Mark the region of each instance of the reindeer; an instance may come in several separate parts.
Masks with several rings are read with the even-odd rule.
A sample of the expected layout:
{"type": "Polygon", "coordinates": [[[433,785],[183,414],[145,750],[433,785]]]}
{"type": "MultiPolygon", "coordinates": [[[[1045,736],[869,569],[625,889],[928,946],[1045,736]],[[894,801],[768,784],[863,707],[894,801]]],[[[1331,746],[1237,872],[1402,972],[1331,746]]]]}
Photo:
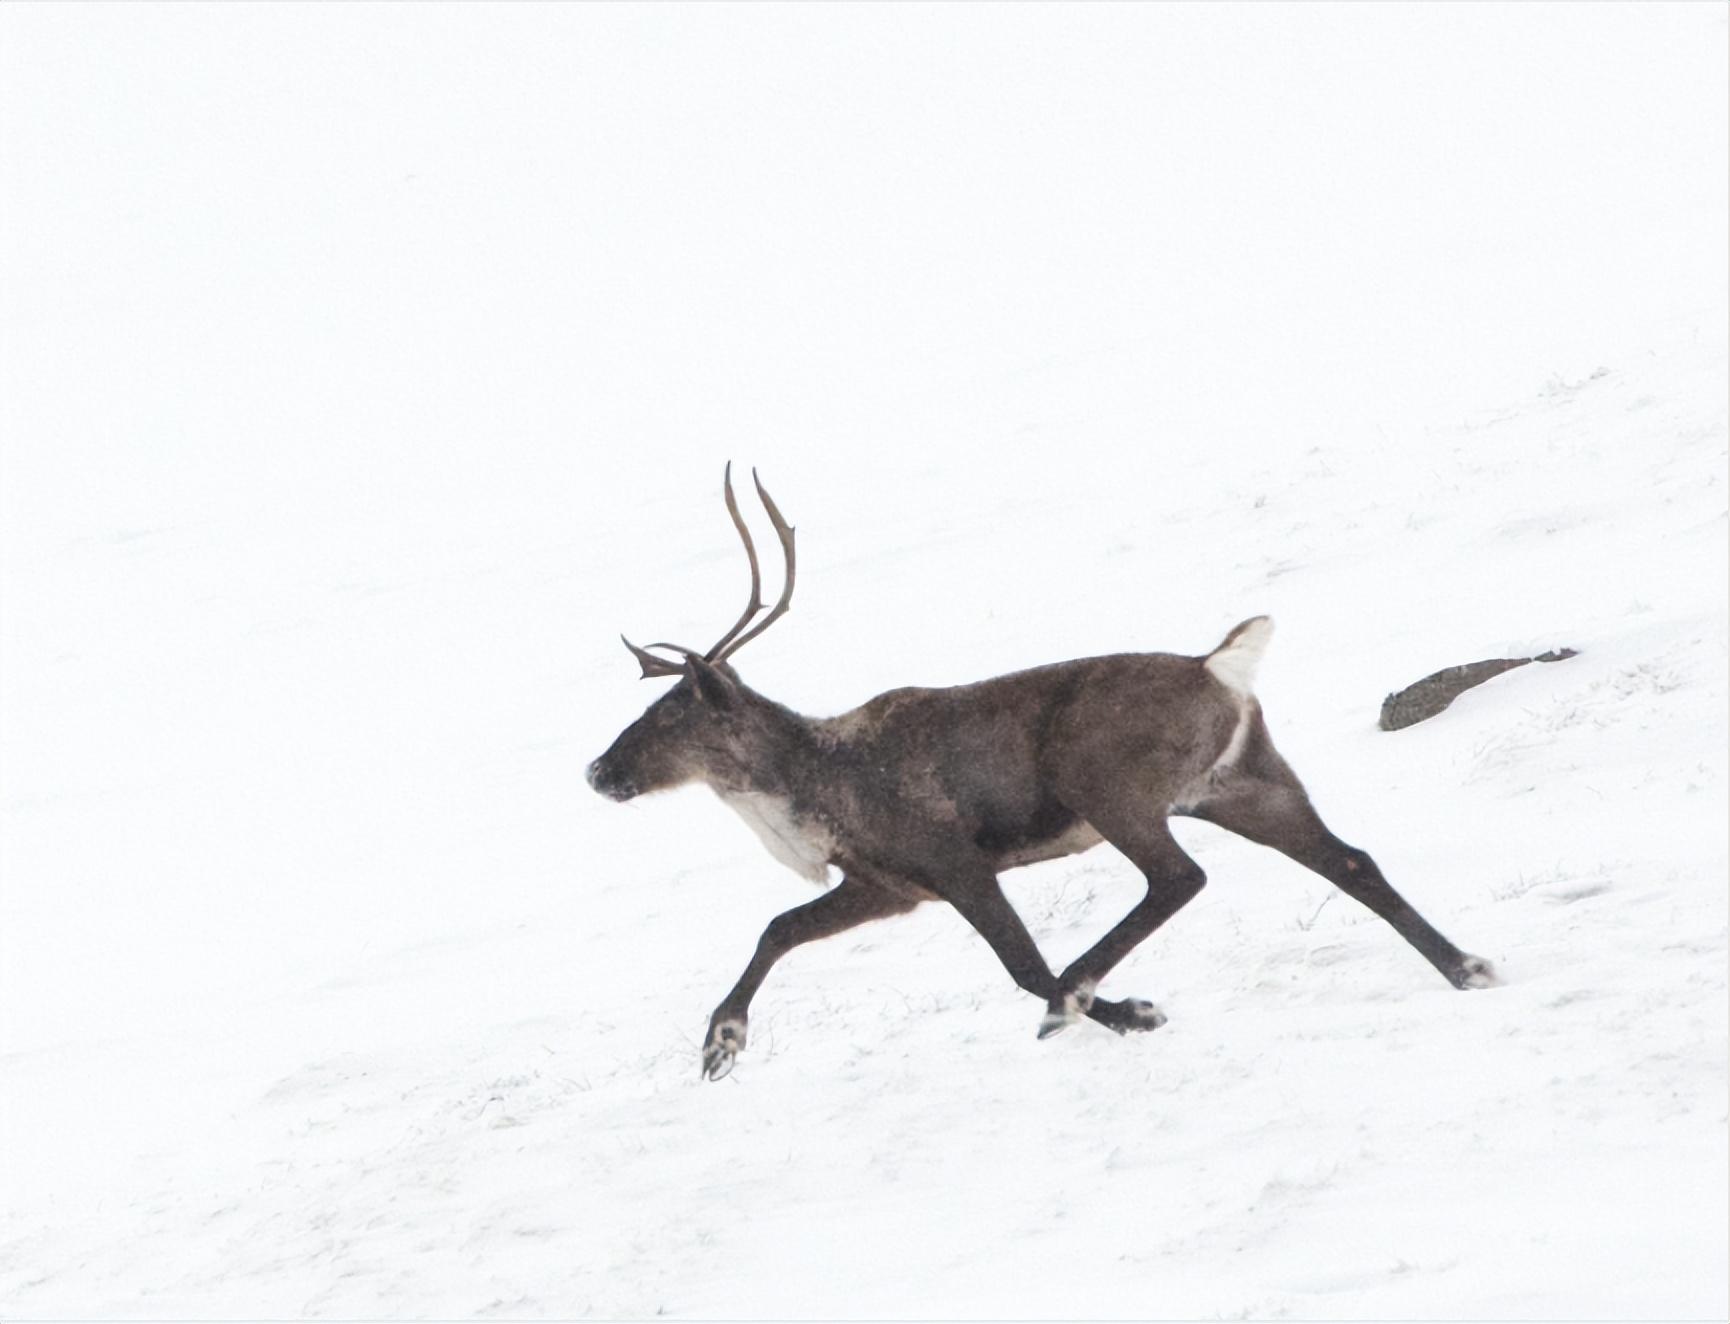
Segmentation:
{"type": "Polygon", "coordinates": [[[729,660],[789,610],[796,577],[794,533],[753,471],[753,481],[785,555],[784,591],[764,616],[758,555],[734,494],[728,466],[724,474],[725,505],[744,545],[752,576],[749,600],[737,622],[708,650],[624,641],[646,677],[677,679],[586,771],[592,788],[616,801],[695,782],[707,784],[756,831],[773,857],[813,883],[824,884],[833,865],[841,880],[820,896],[771,920],[738,981],[713,1012],[702,1052],[702,1074],[711,1081],[726,1077],[746,1043],[749,1004],[773,965],[791,949],[939,899],[952,905],[989,944],[1018,986],[1047,1004],[1037,1037],[1053,1036],[1084,1016],[1118,1033],[1157,1029],[1167,1018],[1151,1001],[1096,997],[1095,986],[1132,950],[1201,891],[1205,876],[1168,830],[1172,814],[1203,819],[1292,857],[1382,917],[1457,989],[1484,988],[1498,982],[1490,962],[1456,948],[1391,887],[1370,855],[1336,837],[1317,815],[1302,784],[1274,747],[1252,686],[1273,627],[1266,615],[1246,619],[1206,656],[1130,653],[1065,661],[956,687],[893,689],[836,718],[807,718],[747,687],[729,660]],[[1147,893],[1113,928],[1060,973],[1053,973],[997,882],[1006,869],[1078,853],[1104,841],[1126,856],[1145,876],[1147,893]]]}

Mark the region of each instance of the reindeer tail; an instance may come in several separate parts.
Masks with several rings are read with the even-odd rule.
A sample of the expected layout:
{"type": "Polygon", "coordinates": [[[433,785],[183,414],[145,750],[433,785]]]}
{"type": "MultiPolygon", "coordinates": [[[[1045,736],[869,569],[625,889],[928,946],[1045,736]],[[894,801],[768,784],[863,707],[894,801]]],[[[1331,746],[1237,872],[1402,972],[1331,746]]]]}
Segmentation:
{"type": "Polygon", "coordinates": [[[1264,615],[1247,619],[1232,629],[1221,644],[1204,659],[1205,668],[1220,682],[1240,695],[1249,696],[1252,692],[1256,670],[1273,632],[1272,618],[1264,615]]]}

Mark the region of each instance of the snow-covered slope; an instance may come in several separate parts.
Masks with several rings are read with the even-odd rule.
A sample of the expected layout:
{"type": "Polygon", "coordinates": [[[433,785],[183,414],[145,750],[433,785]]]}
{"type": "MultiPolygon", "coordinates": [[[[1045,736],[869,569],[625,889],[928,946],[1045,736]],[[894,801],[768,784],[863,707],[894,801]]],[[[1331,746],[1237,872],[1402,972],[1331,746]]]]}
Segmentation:
{"type": "MultiPolygon", "coordinates": [[[[0,1315],[77,1316],[1716,1318],[1730,1310],[1726,1239],[1726,224],[1720,8],[959,8],[920,10],[389,9],[4,11],[7,187],[0,756],[0,1315]],[[653,695],[615,637],[712,638],[743,601],[744,567],[717,491],[723,459],[757,463],[801,536],[795,611],[739,659],[755,686],[807,712],[837,712],[892,684],[944,684],[1094,651],[1200,651],[1255,611],[1280,621],[1257,685],[1276,739],[1327,817],[1451,938],[1498,963],[1504,987],[1457,994],[1377,920],[1286,860],[1194,821],[1176,825],[1211,885],[1105,985],[1160,1002],[1171,1024],[1127,1040],[1086,1025],[1037,1043],[1039,1012],[956,915],[934,906],[789,955],[754,1003],[751,1046],[724,1083],[698,1080],[699,1035],[769,917],[811,895],[704,791],[609,805],[582,786],[581,769],[653,695]],[[1442,665],[1568,645],[1577,659],[1509,672],[1404,733],[1373,729],[1382,695],[1442,665]]],[[[1005,885],[1054,964],[1081,950],[1139,896],[1132,867],[1106,849],[1009,874],[1005,885]]]]}

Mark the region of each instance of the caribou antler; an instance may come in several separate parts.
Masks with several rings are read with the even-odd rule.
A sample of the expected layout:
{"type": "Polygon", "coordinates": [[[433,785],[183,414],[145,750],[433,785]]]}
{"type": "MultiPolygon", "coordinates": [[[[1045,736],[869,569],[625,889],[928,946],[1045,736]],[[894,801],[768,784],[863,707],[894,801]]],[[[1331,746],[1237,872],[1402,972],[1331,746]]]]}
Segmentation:
{"type": "MultiPolygon", "coordinates": [[[[744,634],[729,642],[731,633],[706,654],[706,660],[713,662],[723,661],[766,630],[772,623],[788,611],[795,584],[796,562],[794,530],[785,520],[753,469],[753,482],[782,546],[786,568],[786,574],[783,592],[775,605],[764,618],[744,634]]],[[[761,604],[758,594],[758,577],[754,548],[734,505],[729,481],[727,491],[728,499],[752,563],[753,579],[751,607],[740,626],[761,604]]]]}
{"type": "Polygon", "coordinates": [[[794,529],[788,525],[753,469],[753,481],[782,547],[786,565],[786,577],[783,592],[774,607],[750,629],[745,629],[764,605],[761,599],[761,572],[755,546],[740,512],[731,483],[729,462],[724,471],[724,492],[727,509],[744,545],[751,572],[751,588],[746,608],[734,625],[705,654],[673,643],[656,643],[642,649],[621,635],[623,641],[642,666],[642,679],[682,675],[690,657],[700,656],[708,663],[718,663],[731,656],[789,610],[796,572],[794,529]],[[672,649],[684,655],[685,661],[674,661],[648,652],[654,648],[672,649]]]}
{"type": "MultiPolygon", "coordinates": [[[[642,665],[641,678],[651,678],[680,675],[684,670],[684,663],[659,657],[634,644],[626,637],[621,634],[621,640],[642,665]]],[[[655,643],[649,648],[673,648],[689,656],[694,655],[694,650],[686,649],[681,646],[667,643],[655,643]]]]}
{"type": "Polygon", "coordinates": [[[705,660],[716,661],[763,606],[760,594],[761,580],[759,563],[754,543],[740,512],[730,480],[730,460],[724,470],[724,493],[727,510],[744,545],[751,573],[751,585],[749,598],[746,608],[736,623],[705,655],[705,660]]]}

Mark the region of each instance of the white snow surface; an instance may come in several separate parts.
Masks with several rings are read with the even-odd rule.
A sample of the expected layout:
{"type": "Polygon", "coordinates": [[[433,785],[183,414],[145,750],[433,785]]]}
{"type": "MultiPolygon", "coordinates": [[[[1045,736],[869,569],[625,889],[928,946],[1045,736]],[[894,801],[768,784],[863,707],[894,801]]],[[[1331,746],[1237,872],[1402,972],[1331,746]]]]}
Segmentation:
{"type": "MultiPolygon", "coordinates": [[[[1727,1279],[1726,7],[1724,5],[1095,7],[9,6],[0,9],[0,318],[0,1316],[21,1317],[1726,1318],[1727,1279]],[[1446,935],[1498,964],[1502,987],[1457,993],[1380,921],[1285,859],[1196,821],[1175,825],[1211,884],[1102,986],[1159,1002],[1171,1023],[1124,1039],[1086,1023],[1037,1043],[1040,1012],[954,912],[937,905],[793,952],[769,977],[732,1076],[699,1080],[700,1034],[770,917],[812,895],[706,790],[608,804],[583,785],[583,768],[665,683],[640,682],[616,635],[704,644],[735,617],[746,579],[718,487],[724,460],[757,467],[800,534],[794,611],[738,657],[750,683],[806,713],[837,713],[892,685],[956,683],[1066,657],[1136,649],[1203,653],[1251,614],[1279,621],[1256,683],[1275,738],[1327,817],[1446,935]],[[1409,731],[1375,730],[1381,697],[1441,666],[1569,645],[1579,657],[1506,673],[1409,731]]],[[[1054,965],[1079,953],[1141,894],[1133,867],[1107,847],[1006,875],[1005,886],[1054,965]]]]}

